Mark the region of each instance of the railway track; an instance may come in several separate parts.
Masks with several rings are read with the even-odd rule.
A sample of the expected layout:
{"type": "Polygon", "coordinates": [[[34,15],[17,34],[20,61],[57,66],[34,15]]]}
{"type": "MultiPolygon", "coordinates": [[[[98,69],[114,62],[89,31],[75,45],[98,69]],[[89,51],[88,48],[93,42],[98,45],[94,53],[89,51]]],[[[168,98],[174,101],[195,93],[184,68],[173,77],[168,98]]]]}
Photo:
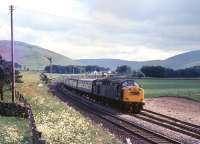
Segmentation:
{"type": "Polygon", "coordinates": [[[192,137],[198,139],[200,139],[200,126],[186,122],[170,117],[165,115],[161,114],[145,109],[139,114],[135,115],[132,115],[137,118],[141,119],[145,121],[153,123],[158,125],[169,129],[175,131],[192,137]]]}
{"type": "Polygon", "coordinates": [[[68,90],[59,87],[59,91],[66,95],[67,93],[67,98],[69,98],[75,102],[80,106],[81,106],[81,109],[83,109],[89,112],[106,121],[112,124],[120,129],[125,131],[131,135],[134,136],[136,136],[142,140],[144,140],[148,143],[155,144],[180,144],[182,143],[160,134],[147,129],[135,123],[124,119],[117,116],[116,115],[101,108],[96,106],[97,105],[93,103],[80,97],[73,93],[68,90]]]}

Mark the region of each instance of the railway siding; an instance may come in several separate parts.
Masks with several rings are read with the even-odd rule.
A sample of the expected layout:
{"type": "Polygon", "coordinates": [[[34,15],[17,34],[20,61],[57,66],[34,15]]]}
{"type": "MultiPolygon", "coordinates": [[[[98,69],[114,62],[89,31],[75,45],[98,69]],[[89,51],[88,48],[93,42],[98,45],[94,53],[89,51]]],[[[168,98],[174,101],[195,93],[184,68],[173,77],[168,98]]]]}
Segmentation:
{"type": "MultiPolygon", "coordinates": [[[[169,137],[170,137],[185,144],[198,143],[200,142],[200,140],[196,138],[189,136],[191,135],[183,134],[175,129],[173,129],[173,130],[166,127],[161,126],[163,125],[158,125],[163,122],[156,123],[152,123],[151,120],[146,121],[144,120],[131,115],[123,114],[122,114],[119,116],[127,120],[133,121],[138,124],[146,128],[154,131],[161,134],[162,135],[169,137]]],[[[172,127],[174,126],[169,126],[172,127]]]]}
{"type": "Polygon", "coordinates": [[[166,120],[166,116],[165,119],[156,117],[143,112],[141,112],[141,114],[136,115],[132,115],[135,117],[142,120],[153,123],[166,128],[182,133],[195,138],[200,139],[200,131],[198,127],[198,126],[195,125],[191,127],[191,126],[190,122],[189,124],[177,123],[176,121],[166,120]]]}

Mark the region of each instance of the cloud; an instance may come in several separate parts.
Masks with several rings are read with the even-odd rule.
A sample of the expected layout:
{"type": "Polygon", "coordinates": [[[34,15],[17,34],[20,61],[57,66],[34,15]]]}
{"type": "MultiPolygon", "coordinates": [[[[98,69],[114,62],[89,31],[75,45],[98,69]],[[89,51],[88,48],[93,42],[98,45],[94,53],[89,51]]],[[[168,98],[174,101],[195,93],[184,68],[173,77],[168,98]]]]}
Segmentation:
{"type": "MultiPolygon", "coordinates": [[[[200,20],[199,16],[200,11],[199,7],[200,1],[194,0],[189,1],[185,0],[170,0],[166,1],[154,0],[142,0],[138,1],[128,0],[92,0],[74,0],[46,1],[32,0],[28,1],[24,0],[16,0],[15,3],[16,10],[14,11],[15,37],[16,40],[23,41],[42,46],[49,49],[75,59],[86,58],[113,58],[133,60],[142,60],[163,59],[176,54],[179,53],[191,50],[196,50],[200,48],[200,20]]],[[[0,39],[9,39],[9,17],[8,4],[4,1],[0,1],[0,39]]]]}

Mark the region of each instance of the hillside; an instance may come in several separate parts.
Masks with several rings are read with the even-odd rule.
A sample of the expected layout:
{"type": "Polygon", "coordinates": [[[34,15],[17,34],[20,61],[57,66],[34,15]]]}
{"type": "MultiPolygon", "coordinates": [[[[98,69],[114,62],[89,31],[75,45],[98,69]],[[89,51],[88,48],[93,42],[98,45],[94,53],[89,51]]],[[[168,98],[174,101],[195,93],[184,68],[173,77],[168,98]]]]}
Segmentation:
{"type": "MultiPolygon", "coordinates": [[[[145,65],[159,65],[175,69],[180,69],[198,65],[200,65],[200,50],[194,51],[192,51],[174,56],[169,58],[165,60],[140,61],[131,61],[116,59],[87,59],[73,60],[69,58],[38,46],[32,45],[22,42],[15,41],[15,61],[23,66],[32,70],[43,70],[46,65],[49,65],[49,61],[44,57],[52,57],[53,59],[53,64],[58,65],[68,65],[72,64],[89,65],[96,65],[104,67],[108,67],[112,69],[112,70],[116,69],[117,66],[122,65],[128,65],[137,70],[138,69],[145,65]]],[[[0,53],[3,57],[5,59],[9,60],[10,58],[10,41],[2,40],[0,40],[0,53]]]]}
{"type": "Polygon", "coordinates": [[[128,65],[132,67],[134,69],[139,69],[143,66],[146,65],[150,66],[151,65],[159,65],[175,69],[180,69],[189,67],[193,66],[200,65],[200,50],[196,51],[193,51],[177,55],[169,58],[165,60],[161,60],[145,61],[129,61],[117,59],[83,59],[77,60],[75,61],[83,65],[98,65],[104,67],[108,67],[112,69],[116,69],[117,66],[122,65],[128,65]]]}
{"type": "Polygon", "coordinates": [[[129,61],[117,59],[79,59],[81,60],[76,60],[76,62],[80,63],[82,65],[96,65],[104,67],[108,67],[112,69],[112,70],[116,69],[117,66],[124,65],[128,65],[135,69],[140,69],[142,65],[155,65],[159,63],[161,61],[154,60],[156,61],[145,61],[141,62],[133,61],[129,61]]]}
{"type": "MultiPolygon", "coordinates": [[[[15,61],[20,64],[24,67],[28,68],[32,70],[43,70],[46,65],[49,65],[49,62],[45,56],[48,57],[52,57],[53,61],[53,64],[59,65],[63,65],[76,64],[76,62],[75,62],[69,58],[68,58],[64,56],[40,47],[38,46],[32,45],[22,42],[15,41],[15,61]]],[[[10,41],[2,40],[0,42],[0,53],[4,59],[10,60],[10,41]]]]}
{"type": "Polygon", "coordinates": [[[192,51],[185,53],[174,56],[167,59],[163,61],[163,64],[164,66],[176,69],[180,69],[189,67],[194,66],[200,65],[200,50],[196,50],[198,51],[192,51]]]}

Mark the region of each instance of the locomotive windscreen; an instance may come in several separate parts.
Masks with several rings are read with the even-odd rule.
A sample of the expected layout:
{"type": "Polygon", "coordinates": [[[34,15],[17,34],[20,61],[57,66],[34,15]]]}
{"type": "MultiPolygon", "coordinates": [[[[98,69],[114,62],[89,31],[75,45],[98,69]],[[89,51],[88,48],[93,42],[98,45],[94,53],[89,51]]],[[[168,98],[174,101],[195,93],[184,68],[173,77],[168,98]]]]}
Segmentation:
{"type": "Polygon", "coordinates": [[[128,81],[125,81],[122,83],[122,87],[133,86],[139,86],[135,81],[131,80],[126,80],[128,81]]]}

